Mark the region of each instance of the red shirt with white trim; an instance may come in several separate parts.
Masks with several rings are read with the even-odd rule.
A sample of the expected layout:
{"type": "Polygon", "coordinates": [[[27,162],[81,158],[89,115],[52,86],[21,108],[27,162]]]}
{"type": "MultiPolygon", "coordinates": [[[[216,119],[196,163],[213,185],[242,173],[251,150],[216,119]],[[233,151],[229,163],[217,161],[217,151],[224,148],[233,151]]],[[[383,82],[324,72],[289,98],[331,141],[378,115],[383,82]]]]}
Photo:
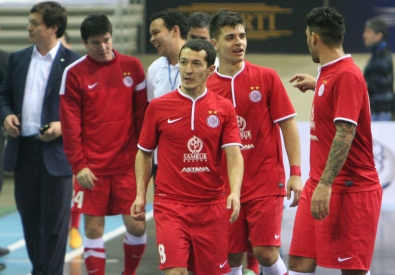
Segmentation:
{"type": "Polygon", "coordinates": [[[208,80],[207,87],[222,96],[230,100],[235,107],[237,115],[239,130],[242,140],[242,151],[245,166],[243,182],[241,192],[241,202],[245,202],[260,197],[272,195],[280,195],[285,196],[285,175],[282,154],[282,144],[279,126],[277,122],[283,121],[296,115],[295,111],[284,87],[277,73],[272,69],[255,65],[248,62],[244,62],[243,68],[233,77],[222,75],[216,71],[208,80]]]}
{"type": "Polygon", "coordinates": [[[103,63],[97,61],[86,55],[67,67],[64,72],[60,92],[60,114],[65,152],[75,174],[87,167],[91,169],[94,174],[101,175],[107,175],[118,174],[134,170],[135,156],[138,150],[137,143],[142,124],[147,103],[147,98],[145,80],[145,74],[141,63],[137,58],[120,54],[114,50],[114,57],[111,61],[103,63]]]}
{"type": "Polygon", "coordinates": [[[324,170],[336,131],[335,122],[339,120],[349,122],[357,126],[356,133],[345,163],[343,167],[333,183],[332,192],[347,192],[366,191],[381,188],[374,162],[371,128],[371,123],[368,93],[366,83],[360,70],[355,64],[349,55],[343,57],[319,67],[319,71],[313,103],[310,124],[310,177],[314,182],[318,182],[324,170]]]}
{"type": "Polygon", "coordinates": [[[227,100],[208,90],[203,94],[195,99],[183,93],[178,89],[159,98],[153,99],[147,108],[138,146],[143,151],[152,152],[158,145],[158,169],[156,178],[155,203],[163,201],[190,205],[199,204],[214,204],[226,201],[224,182],[221,171],[222,148],[233,145],[241,146],[235,111],[231,103],[227,100]]]}

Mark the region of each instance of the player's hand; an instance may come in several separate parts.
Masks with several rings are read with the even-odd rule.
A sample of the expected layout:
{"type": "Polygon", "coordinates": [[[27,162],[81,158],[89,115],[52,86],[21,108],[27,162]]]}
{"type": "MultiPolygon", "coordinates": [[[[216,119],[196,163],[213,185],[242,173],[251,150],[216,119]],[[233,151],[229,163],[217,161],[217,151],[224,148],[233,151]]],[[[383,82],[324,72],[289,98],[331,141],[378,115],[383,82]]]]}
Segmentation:
{"type": "Polygon", "coordinates": [[[98,180],[93,173],[89,168],[83,168],[82,170],[77,173],[76,178],[81,187],[89,189],[93,189],[94,187],[94,181],[96,181],[98,180]]]}
{"type": "Polygon", "coordinates": [[[329,214],[329,205],[331,196],[331,192],[332,188],[330,185],[327,185],[320,183],[316,186],[314,193],[313,191],[311,206],[311,212],[313,216],[314,219],[318,220],[322,220],[326,218],[329,214]]]}
{"type": "Polygon", "coordinates": [[[61,123],[58,121],[54,122],[49,123],[50,128],[49,128],[42,134],[38,135],[38,138],[43,141],[46,142],[52,141],[62,135],[61,127],[61,123]]]}
{"type": "Polygon", "coordinates": [[[131,217],[134,219],[138,221],[144,221],[146,212],[145,211],[145,206],[146,202],[145,197],[140,196],[136,196],[136,198],[134,202],[131,207],[131,217]]]}
{"type": "Polygon", "coordinates": [[[293,201],[290,206],[290,207],[294,207],[297,206],[300,198],[303,187],[302,181],[300,176],[291,176],[288,181],[287,184],[287,199],[290,200],[291,198],[291,193],[293,190],[294,196],[293,201]]]}
{"type": "Polygon", "coordinates": [[[17,116],[13,114],[11,114],[6,117],[3,124],[4,128],[9,136],[16,138],[20,135],[20,124],[19,120],[17,116]]]}
{"type": "Polygon", "coordinates": [[[228,196],[227,201],[227,209],[233,209],[233,211],[230,218],[230,223],[232,223],[236,221],[239,215],[240,207],[240,195],[234,194],[232,193],[228,196]]]}
{"type": "Polygon", "coordinates": [[[293,84],[293,87],[297,88],[302,92],[304,93],[305,92],[308,90],[315,90],[316,83],[316,79],[313,77],[307,74],[296,74],[288,81],[291,83],[295,81],[297,82],[293,84]]]}

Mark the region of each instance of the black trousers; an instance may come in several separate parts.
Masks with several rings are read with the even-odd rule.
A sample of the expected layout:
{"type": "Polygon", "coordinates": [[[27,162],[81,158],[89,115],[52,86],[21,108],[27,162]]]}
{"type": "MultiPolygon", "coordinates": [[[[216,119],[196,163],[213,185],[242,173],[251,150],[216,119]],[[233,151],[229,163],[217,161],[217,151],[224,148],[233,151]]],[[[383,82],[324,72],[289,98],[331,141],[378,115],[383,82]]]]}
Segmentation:
{"type": "Polygon", "coordinates": [[[72,193],[72,176],[57,177],[50,175],[45,166],[41,145],[41,141],[37,140],[33,137],[22,137],[18,155],[17,165],[14,172],[15,184],[15,198],[18,210],[21,217],[28,255],[33,266],[32,275],[62,275],[66,250],[70,212],[70,205],[72,193]]]}

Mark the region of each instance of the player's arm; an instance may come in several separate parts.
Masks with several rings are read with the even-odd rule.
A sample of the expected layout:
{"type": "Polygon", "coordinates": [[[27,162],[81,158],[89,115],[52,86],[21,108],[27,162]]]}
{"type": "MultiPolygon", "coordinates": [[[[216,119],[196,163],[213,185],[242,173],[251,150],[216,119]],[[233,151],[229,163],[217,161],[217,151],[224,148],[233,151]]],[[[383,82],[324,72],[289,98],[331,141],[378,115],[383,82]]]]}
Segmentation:
{"type": "Polygon", "coordinates": [[[231,192],[227,199],[227,208],[230,209],[232,208],[233,210],[230,220],[232,224],[238,217],[240,209],[240,191],[243,178],[244,168],[244,163],[240,148],[238,145],[233,145],[225,147],[226,158],[227,162],[227,169],[231,192]]]}
{"type": "Polygon", "coordinates": [[[316,79],[313,77],[307,74],[296,74],[288,81],[291,83],[295,81],[297,81],[292,86],[298,89],[302,92],[307,92],[305,91],[310,90],[314,91],[315,89],[316,83],[316,79]]]}
{"type": "Polygon", "coordinates": [[[335,122],[336,129],[336,133],[331,146],[326,164],[322,175],[312,197],[311,211],[314,219],[321,220],[329,215],[329,205],[331,194],[332,185],[336,177],[342,168],[347,158],[356,130],[356,124],[340,120],[335,122]]]}
{"type": "Polygon", "coordinates": [[[152,165],[152,152],[143,151],[140,148],[136,156],[135,166],[136,182],[137,187],[136,188],[136,198],[131,208],[131,216],[136,220],[145,220],[145,212],[146,196],[147,190],[151,175],[152,165]]]}
{"type": "Polygon", "coordinates": [[[300,170],[301,156],[300,143],[297,125],[293,117],[284,120],[279,122],[280,127],[283,135],[284,143],[288,158],[289,164],[291,168],[291,174],[288,180],[287,185],[287,199],[289,200],[291,197],[291,192],[294,191],[294,197],[293,201],[290,206],[293,207],[297,206],[303,186],[301,179],[300,170]],[[300,173],[295,173],[292,168],[299,168],[298,171],[300,173]]]}

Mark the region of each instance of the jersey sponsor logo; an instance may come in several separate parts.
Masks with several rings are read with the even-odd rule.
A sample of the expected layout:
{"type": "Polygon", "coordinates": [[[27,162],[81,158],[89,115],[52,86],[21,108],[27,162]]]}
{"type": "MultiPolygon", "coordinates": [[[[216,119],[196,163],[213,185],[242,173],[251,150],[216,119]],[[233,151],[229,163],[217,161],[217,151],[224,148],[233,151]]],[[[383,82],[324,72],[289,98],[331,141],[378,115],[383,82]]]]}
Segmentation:
{"type": "Polygon", "coordinates": [[[258,91],[259,87],[255,87],[255,90],[254,87],[251,87],[251,91],[252,90],[249,95],[250,100],[255,103],[259,102],[259,100],[260,102],[262,98],[262,94],[259,90],[258,91]]]}
{"type": "Polygon", "coordinates": [[[314,141],[318,141],[318,139],[316,135],[310,135],[310,139],[314,141]]]}
{"type": "Polygon", "coordinates": [[[247,139],[252,139],[251,130],[249,130],[245,131],[246,125],[246,121],[243,117],[239,116],[237,116],[238,127],[240,132],[240,135],[242,140],[247,139]]]}
{"type": "Polygon", "coordinates": [[[210,172],[209,168],[207,167],[184,167],[181,172],[184,173],[195,173],[210,172]]]}
{"type": "Polygon", "coordinates": [[[208,126],[212,128],[215,128],[219,126],[220,122],[219,118],[215,115],[209,115],[207,119],[206,120],[208,126]]]}
{"type": "Polygon", "coordinates": [[[219,266],[221,270],[224,266],[225,268],[225,266],[227,262],[227,259],[224,263],[219,265],[219,266]]]}
{"type": "Polygon", "coordinates": [[[318,92],[318,96],[322,96],[324,92],[325,88],[325,84],[321,84],[321,86],[319,88],[318,92]]]}
{"type": "Polygon", "coordinates": [[[134,82],[131,76],[127,75],[129,76],[125,76],[123,79],[123,82],[126,87],[132,87],[132,86],[134,82]]]}
{"type": "Polygon", "coordinates": [[[167,120],[168,124],[171,124],[176,122],[182,119],[182,116],[181,118],[173,119],[174,120],[169,119],[167,120]]]}
{"type": "Polygon", "coordinates": [[[315,126],[314,115],[314,105],[312,105],[312,108],[310,120],[310,128],[313,130],[315,130],[315,126]]]}
{"type": "Polygon", "coordinates": [[[95,83],[91,85],[88,85],[89,90],[90,89],[93,89],[98,83],[98,82],[95,83]]]}
{"type": "Polygon", "coordinates": [[[200,153],[203,148],[203,141],[199,138],[195,136],[194,136],[188,141],[187,146],[188,150],[192,153],[188,154],[184,154],[184,162],[188,162],[203,161],[207,161],[207,153],[200,153]]]}
{"type": "Polygon", "coordinates": [[[343,262],[351,259],[354,257],[350,257],[344,258],[338,257],[338,262],[343,262]]]}
{"type": "Polygon", "coordinates": [[[243,145],[241,149],[242,150],[247,150],[254,149],[255,148],[253,144],[245,144],[247,145],[243,145]]]}

